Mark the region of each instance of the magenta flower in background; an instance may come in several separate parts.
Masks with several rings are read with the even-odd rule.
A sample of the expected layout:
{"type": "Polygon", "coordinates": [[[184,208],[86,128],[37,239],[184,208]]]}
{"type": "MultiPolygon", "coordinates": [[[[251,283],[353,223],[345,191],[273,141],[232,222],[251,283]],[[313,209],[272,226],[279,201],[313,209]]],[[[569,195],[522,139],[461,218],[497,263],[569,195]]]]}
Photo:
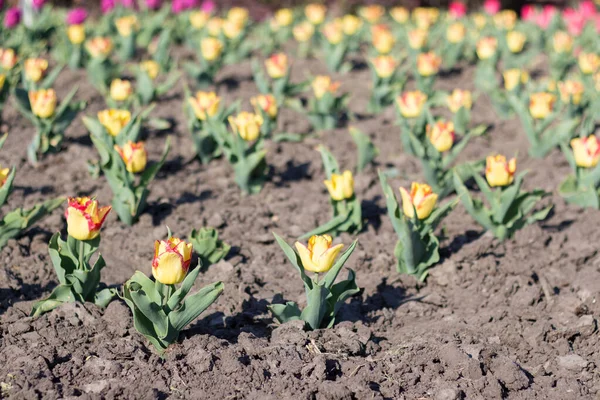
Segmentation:
{"type": "Polygon", "coordinates": [[[448,13],[452,16],[452,17],[457,18],[463,17],[466,13],[467,11],[467,7],[464,3],[456,1],[449,3],[448,13]]]}
{"type": "Polygon", "coordinates": [[[181,12],[198,6],[198,0],[173,0],[172,5],[172,11],[175,13],[179,13],[181,12]]]}
{"type": "Polygon", "coordinates": [[[34,9],[37,10],[41,9],[44,5],[46,1],[47,0],[33,0],[32,3],[34,9]]]}
{"type": "Polygon", "coordinates": [[[113,10],[115,6],[115,0],[101,0],[101,7],[102,13],[106,14],[107,13],[113,10]]]}
{"type": "Polygon", "coordinates": [[[83,8],[74,8],[73,10],[69,11],[66,17],[66,21],[68,25],[76,25],[81,24],[86,20],[87,16],[87,11],[83,8]]]}
{"type": "Polygon", "coordinates": [[[499,0],[486,0],[484,3],[483,7],[485,12],[490,15],[493,15],[499,12],[501,8],[501,1],[499,0]]]}
{"type": "Polygon", "coordinates": [[[162,0],[146,0],[145,3],[147,8],[150,9],[154,10],[159,9],[162,5],[162,0]]]}
{"type": "Polygon", "coordinates": [[[0,8],[1,10],[4,6],[4,0],[0,0],[0,8]]]}
{"type": "Polygon", "coordinates": [[[126,8],[137,9],[137,4],[136,0],[120,0],[121,5],[126,8]]]}
{"type": "Polygon", "coordinates": [[[4,21],[4,26],[9,29],[14,27],[20,23],[21,16],[21,12],[19,8],[18,7],[15,7],[8,9],[5,14],[4,21]]]}
{"type": "Polygon", "coordinates": [[[211,14],[216,9],[216,5],[214,1],[210,0],[204,0],[201,6],[201,10],[207,13],[211,14]]]}

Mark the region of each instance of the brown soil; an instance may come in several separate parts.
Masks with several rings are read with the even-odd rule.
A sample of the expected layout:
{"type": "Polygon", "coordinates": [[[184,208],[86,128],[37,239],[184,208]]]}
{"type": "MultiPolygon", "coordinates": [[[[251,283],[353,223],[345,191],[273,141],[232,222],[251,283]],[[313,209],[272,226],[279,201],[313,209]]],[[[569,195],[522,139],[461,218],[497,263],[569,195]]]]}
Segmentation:
{"type": "MultiPolygon", "coordinates": [[[[203,168],[195,159],[183,116],[180,87],[160,103],[154,114],[174,121],[173,148],[166,166],[152,186],[149,210],[134,227],[127,228],[111,214],[103,229],[101,249],[108,265],[101,277],[107,285],[119,287],[137,268],[149,274],[154,240],[165,236],[166,225],[183,237],[193,228],[209,225],[218,228],[223,239],[234,246],[231,256],[200,275],[199,282],[225,281],[225,294],[182,335],[179,343],[171,347],[164,360],[155,355],[144,338],[134,330],[128,307],[116,300],[103,312],[92,305],[68,305],[33,320],[27,316],[34,301],[47,296],[57,282],[47,252],[48,237],[66,226],[58,211],[0,252],[0,377],[2,396],[27,399],[83,398],[358,399],[593,399],[600,395],[598,323],[600,308],[596,299],[600,291],[600,259],[595,239],[600,233],[600,213],[569,206],[554,194],[555,212],[542,224],[530,226],[502,245],[480,229],[460,206],[444,221],[441,263],[434,268],[425,285],[395,273],[393,253],[396,237],[387,218],[375,166],[355,179],[369,225],[358,235],[359,246],[347,265],[356,270],[361,293],[342,307],[340,322],[330,330],[304,332],[298,324],[274,325],[266,306],[272,301],[304,301],[302,284],[271,236],[273,230],[290,240],[326,221],[330,212],[319,153],[313,149],[321,141],[331,148],[344,168],[354,167],[355,149],[345,127],[299,143],[269,143],[270,178],[260,195],[241,197],[228,164],[220,159],[203,168]]],[[[31,126],[9,105],[4,114],[11,133],[2,154],[2,163],[17,165],[18,172],[9,206],[29,205],[53,195],[96,194],[102,204],[110,203],[110,190],[103,179],[89,179],[85,164],[97,155],[79,118],[68,130],[65,150],[45,158],[37,169],[25,163],[26,144],[34,134],[31,126]]],[[[558,150],[543,160],[527,159],[525,134],[516,120],[498,121],[485,95],[474,103],[474,122],[494,124],[489,135],[472,141],[462,159],[476,159],[493,151],[519,155],[519,167],[531,169],[525,185],[553,191],[570,170],[558,150]]],[[[399,170],[395,188],[421,178],[418,161],[402,153],[392,108],[374,118],[365,115],[370,74],[364,67],[340,78],[353,94],[350,109],[358,115],[355,125],[371,135],[380,150],[378,168],[399,170]]],[[[228,102],[256,94],[248,62],[222,71],[220,93],[228,102]]],[[[88,101],[88,116],[104,107],[102,98],[89,86],[83,72],[64,72],[56,84],[62,97],[75,84],[81,85],[78,97],[88,101]]],[[[472,88],[472,69],[447,76],[439,82],[439,88],[472,88]]],[[[281,129],[290,132],[309,132],[309,125],[302,116],[285,111],[281,129]]],[[[325,69],[318,61],[296,61],[293,68],[295,81],[325,69]]],[[[148,144],[152,158],[158,158],[166,135],[149,131],[148,144]]],[[[354,238],[342,234],[345,244],[354,238]]]]}

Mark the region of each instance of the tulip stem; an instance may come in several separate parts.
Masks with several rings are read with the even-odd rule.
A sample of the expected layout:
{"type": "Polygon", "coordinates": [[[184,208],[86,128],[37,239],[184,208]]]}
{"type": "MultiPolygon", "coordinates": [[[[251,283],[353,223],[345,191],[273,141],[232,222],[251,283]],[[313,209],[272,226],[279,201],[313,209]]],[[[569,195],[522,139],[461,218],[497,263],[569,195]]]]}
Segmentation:
{"type": "Polygon", "coordinates": [[[80,269],[85,270],[84,257],[84,248],[85,244],[84,242],[80,240],[79,243],[79,255],[78,253],[79,267],[80,269]]]}

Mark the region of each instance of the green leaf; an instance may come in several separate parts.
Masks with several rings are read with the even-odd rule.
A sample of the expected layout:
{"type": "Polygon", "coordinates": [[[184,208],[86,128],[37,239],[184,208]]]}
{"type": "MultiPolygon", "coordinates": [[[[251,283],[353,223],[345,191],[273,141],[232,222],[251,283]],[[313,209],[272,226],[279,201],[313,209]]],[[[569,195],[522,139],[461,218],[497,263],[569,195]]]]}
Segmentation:
{"type": "Polygon", "coordinates": [[[321,327],[321,323],[327,312],[327,300],[330,295],[330,291],[327,287],[317,284],[312,287],[312,289],[307,292],[307,305],[301,313],[301,319],[305,321],[309,327],[313,330],[319,329],[321,327]]]}
{"type": "Polygon", "coordinates": [[[75,297],[73,295],[71,291],[71,286],[61,284],[54,289],[48,298],[35,303],[32,308],[30,315],[35,318],[42,314],[52,310],[56,308],[65,303],[70,303],[75,301],[75,297]]]}
{"type": "Polygon", "coordinates": [[[358,242],[356,239],[350,246],[338,259],[334,264],[332,268],[328,271],[323,280],[321,284],[327,288],[327,289],[331,289],[339,273],[348,259],[351,255],[355,249],[358,242]]]}
{"type": "Polygon", "coordinates": [[[170,310],[174,310],[178,307],[180,303],[187,295],[192,288],[201,268],[201,265],[198,265],[197,267],[188,273],[181,285],[180,288],[175,291],[168,300],[167,306],[170,310]]]}
{"type": "Polygon", "coordinates": [[[301,311],[295,302],[288,302],[285,304],[272,304],[268,306],[269,309],[275,318],[281,323],[285,323],[294,320],[301,320],[301,311]]]}
{"type": "Polygon", "coordinates": [[[186,326],[194,320],[220,296],[224,288],[223,282],[216,282],[201,289],[196,293],[184,299],[180,308],[176,311],[169,313],[169,319],[173,327],[177,331],[181,331],[186,326]]]}
{"type": "Polygon", "coordinates": [[[357,161],[357,171],[360,172],[369,164],[374,160],[379,151],[378,150],[367,135],[356,128],[350,127],[349,131],[357,147],[358,152],[357,161]]]}
{"type": "Polygon", "coordinates": [[[312,289],[313,284],[311,279],[306,275],[302,262],[299,256],[293,248],[284,240],[280,236],[273,232],[273,234],[278,244],[288,259],[296,269],[299,273],[304,283],[306,290],[312,289]]]}
{"type": "Polygon", "coordinates": [[[323,165],[327,176],[327,179],[331,179],[331,175],[335,173],[336,174],[340,174],[340,169],[337,161],[331,152],[323,145],[319,145],[317,149],[320,153],[322,158],[323,165]]]}

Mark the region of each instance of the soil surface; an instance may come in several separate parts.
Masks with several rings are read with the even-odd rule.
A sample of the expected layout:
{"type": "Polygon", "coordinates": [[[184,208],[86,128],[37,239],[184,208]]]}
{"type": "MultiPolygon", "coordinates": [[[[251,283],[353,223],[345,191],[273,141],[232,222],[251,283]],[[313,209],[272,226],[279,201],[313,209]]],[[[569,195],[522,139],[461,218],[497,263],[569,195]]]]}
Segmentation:
{"type": "MultiPolygon", "coordinates": [[[[347,266],[355,269],[361,292],[344,306],[334,329],[305,332],[298,323],[275,324],[266,307],[271,302],[296,301],[304,305],[304,291],[299,277],[273,239],[272,230],[291,241],[330,218],[330,208],[317,143],[326,143],[346,169],[355,167],[355,148],[346,126],[314,136],[304,116],[288,111],[282,113],[280,131],[308,134],[302,143],[268,143],[270,178],[259,195],[243,197],[235,184],[230,166],[222,159],[203,166],[196,160],[182,110],[182,87],[177,87],[160,102],[153,115],[171,120],[173,148],[166,165],[151,186],[150,207],[133,228],[125,227],[112,212],[103,228],[101,250],[107,262],[101,281],[118,288],[138,269],[150,274],[154,239],[166,237],[166,225],[183,238],[194,228],[213,225],[233,248],[230,256],[201,274],[196,285],[223,280],[226,292],[187,330],[162,360],[134,329],[129,309],[118,299],[102,310],[90,304],[66,305],[34,320],[28,317],[33,302],[48,295],[57,282],[46,247],[52,233],[66,230],[60,209],[0,252],[0,396],[28,399],[86,398],[353,399],[592,399],[600,397],[598,330],[600,273],[597,238],[600,233],[600,213],[567,205],[556,193],[550,198],[556,207],[547,221],[523,229],[511,240],[501,243],[482,231],[459,204],[442,225],[442,259],[424,283],[396,274],[393,251],[397,238],[388,219],[376,169],[397,170],[394,188],[422,178],[419,161],[403,153],[392,107],[376,117],[365,114],[371,75],[362,61],[352,73],[337,77],[352,94],[350,110],[357,115],[353,124],[370,135],[380,150],[376,165],[356,177],[356,189],[368,223],[347,266]]],[[[111,193],[104,179],[90,179],[85,164],[98,156],[79,117],[68,130],[64,151],[45,157],[36,169],[26,163],[26,145],[33,136],[33,128],[8,104],[4,116],[11,133],[0,157],[2,164],[17,165],[15,188],[7,209],[62,195],[96,195],[102,204],[109,204],[111,193]]],[[[474,122],[492,125],[489,135],[472,140],[461,158],[470,161],[497,152],[519,156],[519,169],[530,169],[524,187],[554,191],[571,170],[558,150],[543,160],[528,159],[526,138],[517,119],[499,121],[484,94],[473,105],[474,122]]],[[[249,62],[223,69],[218,90],[226,104],[240,98],[249,110],[248,99],[256,93],[249,62]]],[[[88,84],[84,72],[64,71],[56,84],[60,99],[77,83],[78,98],[88,101],[87,116],[105,107],[102,97],[88,84]]],[[[473,89],[473,69],[465,68],[443,75],[437,87],[473,89]]],[[[322,62],[295,60],[292,77],[297,82],[310,74],[327,73],[322,62]]],[[[160,156],[167,133],[149,130],[146,137],[151,160],[160,156]]],[[[344,234],[340,240],[348,245],[354,238],[344,234]]]]}

